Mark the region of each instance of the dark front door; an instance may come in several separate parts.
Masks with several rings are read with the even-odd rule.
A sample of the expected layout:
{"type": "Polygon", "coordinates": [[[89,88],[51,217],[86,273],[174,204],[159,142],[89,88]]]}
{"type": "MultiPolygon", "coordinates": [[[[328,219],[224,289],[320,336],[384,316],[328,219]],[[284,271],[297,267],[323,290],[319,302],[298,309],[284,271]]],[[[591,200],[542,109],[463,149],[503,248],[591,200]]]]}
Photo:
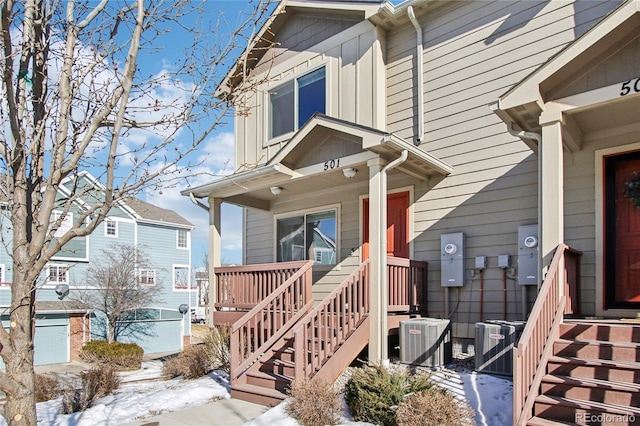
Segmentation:
{"type": "Polygon", "coordinates": [[[640,151],[605,158],[605,291],[607,308],[640,308],[640,151]]]}

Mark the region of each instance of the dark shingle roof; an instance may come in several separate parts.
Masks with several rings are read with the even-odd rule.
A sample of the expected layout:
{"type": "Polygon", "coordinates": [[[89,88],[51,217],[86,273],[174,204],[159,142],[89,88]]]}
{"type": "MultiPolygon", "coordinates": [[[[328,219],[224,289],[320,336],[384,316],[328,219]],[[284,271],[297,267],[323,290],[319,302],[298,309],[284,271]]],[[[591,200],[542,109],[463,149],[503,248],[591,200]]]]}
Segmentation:
{"type": "Polygon", "coordinates": [[[164,222],[168,224],[172,224],[193,227],[194,225],[175,212],[170,210],[161,208],[141,200],[133,198],[125,198],[123,202],[143,219],[158,222],[164,222]]]}

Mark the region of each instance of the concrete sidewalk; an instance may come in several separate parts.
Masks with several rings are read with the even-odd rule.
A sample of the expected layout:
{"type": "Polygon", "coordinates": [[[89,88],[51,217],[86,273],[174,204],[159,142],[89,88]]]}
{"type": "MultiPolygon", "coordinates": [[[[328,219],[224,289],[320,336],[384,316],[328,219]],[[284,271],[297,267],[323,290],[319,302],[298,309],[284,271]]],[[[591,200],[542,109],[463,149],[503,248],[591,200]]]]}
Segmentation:
{"type": "Polygon", "coordinates": [[[266,412],[270,408],[263,406],[235,399],[226,399],[212,402],[201,406],[193,407],[183,410],[172,412],[127,423],[120,426],[238,426],[242,425],[246,422],[255,418],[266,412]]]}

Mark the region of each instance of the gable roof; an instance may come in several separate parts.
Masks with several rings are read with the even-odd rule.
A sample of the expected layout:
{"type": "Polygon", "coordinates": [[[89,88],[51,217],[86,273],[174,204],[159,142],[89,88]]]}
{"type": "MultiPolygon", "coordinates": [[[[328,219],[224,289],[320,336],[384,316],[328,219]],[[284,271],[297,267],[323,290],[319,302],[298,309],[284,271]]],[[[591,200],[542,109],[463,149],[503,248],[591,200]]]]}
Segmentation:
{"type": "Polygon", "coordinates": [[[640,0],[627,0],[613,10],[594,26],[505,93],[491,107],[498,116],[509,125],[516,124],[523,131],[540,132],[539,117],[547,102],[553,101],[559,90],[568,86],[590,70],[595,65],[605,60],[640,34],[640,0]]]}
{"type": "Polygon", "coordinates": [[[174,211],[162,208],[138,199],[129,197],[124,199],[123,202],[133,211],[139,216],[139,221],[162,224],[180,225],[181,227],[192,228],[195,226],[174,211]]]}

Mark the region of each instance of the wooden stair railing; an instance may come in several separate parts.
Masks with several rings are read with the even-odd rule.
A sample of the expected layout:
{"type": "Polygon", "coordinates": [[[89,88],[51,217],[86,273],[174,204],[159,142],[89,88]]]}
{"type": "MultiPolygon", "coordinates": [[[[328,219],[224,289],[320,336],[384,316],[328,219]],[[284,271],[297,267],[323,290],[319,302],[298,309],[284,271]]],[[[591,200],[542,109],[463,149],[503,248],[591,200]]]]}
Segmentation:
{"type": "Polygon", "coordinates": [[[307,262],[303,261],[259,264],[225,267],[216,267],[215,271],[217,295],[215,309],[249,310],[262,301],[290,278],[307,262]]]}
{"type": "Polygon", "coordinates": [[[230,335],[230,376],[232,386],[236,384],[245,371],[255,362],[297,322],[313,307],[312,286],[312,261],[298,262],[299,269],[264,299],[231,326],[230,335]]]}
{"type": "Polygon", "coordinates": [[[570,296],[580,293],[574,288],[578,286],[579,272],[579,260],[581,252],[570,248],[564,244],[560,244],[557,248],[519,341],[513,350],[513,407],[514,425],[525,425],[533,416],[533,408],[546,368],[549,359],[553,353],[553,342],[558,338],[560,326],[566,314],[577,312],[577,301],[570,296]]]}
{"type": "Polygon", "coordinates": [[[362,323],[369,312],[369,259],[362,264],[318,305],[305,316],[292,330],[294,338],[295,368],[295,378],[311,378],[331,356],[349,337],[358,326],[362,323]]]}

